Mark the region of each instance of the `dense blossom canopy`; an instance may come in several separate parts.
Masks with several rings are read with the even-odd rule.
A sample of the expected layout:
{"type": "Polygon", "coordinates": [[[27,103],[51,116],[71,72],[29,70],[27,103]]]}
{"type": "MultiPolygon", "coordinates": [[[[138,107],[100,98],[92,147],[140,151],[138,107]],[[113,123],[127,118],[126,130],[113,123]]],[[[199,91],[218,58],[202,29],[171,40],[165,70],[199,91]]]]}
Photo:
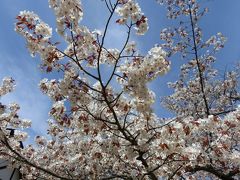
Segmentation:
{"type": "MultiPolygon", "coordinates": [[[[48,136],[35,136],[35,144],[26,146],[22,149],[19,145],[19,141],[25,141],[28,136],[25,129],[31,127],[31,121],[20,118],[17,113],[20,108],[17,104],[4,105],[0,104],[0,157],[10,161],[9,166],[19,168],[23,179],[106,179],[156,179],[160,177],[168,179],[197,179],[201,178],[238,179],[240,175],[239,163],[240,159],[240,109],[237,105],[240,98],[238,87],[239,69],[227,73],[222,80],[217,71],[212,65],[216,60],[215,53],[224,47],[225,37],[220,33],[204,41],[202,30],[198,25],[198,20],[206,13],[208,9],[201,9],[197,0],[158,0],[158,3],[166,5],[169,19],[180,19],[179,27],[162,29],[160,36],[164,43],[152,47],[145,56],[137,48],[137,43],[129,41],[132,31],[139,35],[144,35],[148,29],[148,21],[136,0],[104,0],[109,14],[105,27],[102,32],[98,30],[92,31],[80,23],[84,13],[80,0],[49,0],[49,5],[53,10],[56,16],[57,32],[64,40],[66,44],[65,49],[61,49],[58,42],[52,42],[52,28],[44,22],[33,12],[23,11],[17,16],[16,31],[26,39],[27,47],[32,56],[39,55],[42,61],[41,68],[47,72],[62,72],[63,77],[56,79],[43,79],[39,84],[40,90],[52,99],[52,107],[49,112],[51,118],[48,122],[48,136]],[[147,84],[159,76],[167,73],[170,68],[170,59],[174,54],[179,54],[189,61],[181,67],[181,73],[177,81],[168,85],[175,90],[173,94],[162,99],[162,104],[177,116],[170,119],[162,119],[153,112],[152,106],[156,98],[154,92],[150,90],[147,84]],[[105,40],[111,21],[121,26],[125,26],[127,30],[126,37],[121,49],[109,49],[105,47],[105,40]],[[16,128],[14,137],[9,134],[8,128],[16,128]],[[107,77],[102,72],[107,68],[109,73],[107,77]]],[[[15,83],[12,78],[4,78],[0,90],[0,97],[14,90],[15,83]]]]}

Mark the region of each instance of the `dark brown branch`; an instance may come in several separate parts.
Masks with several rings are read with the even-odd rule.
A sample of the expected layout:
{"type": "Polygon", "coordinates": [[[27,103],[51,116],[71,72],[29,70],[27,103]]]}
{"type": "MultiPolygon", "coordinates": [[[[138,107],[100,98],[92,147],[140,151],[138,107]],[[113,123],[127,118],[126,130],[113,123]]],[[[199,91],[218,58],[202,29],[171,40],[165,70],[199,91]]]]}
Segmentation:
{"type": "Polygon", "coordinates": [[[80,69],[81,70],[85,73],[91,77],[96,80],[98,80],[98,77],[95,76],[84,69],[79,62],[79,60],[76,55],[76,52],[74,52],[75,58],[77,59],[75,59],[72,57],[68,55],[59,49],[56,48],[56,50],[63,54],[65,56],[69,58],[75,62],[80,69]]]}
{"type": "Polygon", "coordinates": [[[178,167],[172,174],[168,179],[169,180],[173,179],[174,177],[177,173],[183,166],[184,165],[182,165],[178,167]]]}
{"type": "Polygon", "coordinates": [[[106,88],[111,81],[115,73],[119,59],[120,59],[121,55],[126,47],[128,43],[130,37],[132,25],[133,25],[132,22],[128,28],[127,37],[122,49],[119,54],[119,56],[115,63],[114,68],[107,83],[106,84],[105,86],[106,88]]]}
{"type": "Polygon", "coordinates": [[[208,172],[223,180],[234,180],[234,178],[232,178],[238,174],[240,174],[240,171],[238,170],[234,171],[230,171],[228,174],[224,174],[220,168],[219,170],[210,165],[205,165],[207,166],[196,166],[192,168],[189,169],[188,172],[195,173],[199,171],[203,171],[208,172]]]}
{"type": "Polygon", "coordinates": [[[105,0],[105,5],[106,3],[107,8],[111,14],[112,10],[110,9],[110,5],[109,7],[107,0],[105,0]]]}
{"type": "Polygon", "coordinates": [[[104,87],[101,76],[100,67],[101,51],[102,53],[104,43],[106,36],[106,35],[108,28],[110,22],[116,8],[118,4],[118,3],[117,1],[113,8],[105,26],[105,27],[101,43],[99,49],[97,60],[97,65],[98,79],[103,89],[103,87],[104,87]]]}
{"type": "MultiPolygon", "coordinates": [[[[146,159],[143,158],[143,155],[146,153],[142,151],[138,151],[139,155],[136,159],[141,161],[145,168],[148,168],[149,167],[147,163],[146,159]]],[[[155,175],[153,171],[149,171],[149,172],[145,174],[147,175],[153,180],[158,180],[157,176],[155,175]]]]}
{"type": "Polygon", "coordinates": [[[189,3],[189,10],[191,26],[193,41],[193,46],[195,47],[193,47],[195,55],[195,58],[197,63],[197,67],[199,75],[200,80],[199,80],[201,88],[201,90],[205,106],[206,113],[207,117],[210,113],[209,112],[209,108],[205,92],[204,87],[204,80],[202,72],[202,70],[198,55],[198,51],[196,41],[195,27],[194,26],[193,18],[191,5],[189,3]]]}
{"type": "Polygon", "coordinates": [[[7,138],[4,135],[4,140],[1,140],[2,143],[13,153],[18,157],[12,157],[19,161],[26,164],[36,168],[37,169],[43,171],[45,173],[57,178],[60,178],[62,180],[71,180],[68,178],[66,178],[54,173],[54,172],[51,171],[44,168],[33,163],[28,160],[15,150],[12,148],[8,142],[7,138]]]}

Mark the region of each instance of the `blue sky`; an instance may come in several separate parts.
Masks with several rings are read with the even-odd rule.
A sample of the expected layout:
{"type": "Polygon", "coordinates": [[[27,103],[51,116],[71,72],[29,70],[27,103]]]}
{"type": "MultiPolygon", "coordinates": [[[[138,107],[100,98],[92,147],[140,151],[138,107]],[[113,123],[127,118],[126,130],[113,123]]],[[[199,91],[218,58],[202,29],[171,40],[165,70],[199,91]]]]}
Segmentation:
{"type": "MultiPolygon", "coordinates": [[[[0,79],[6,76],[11,76],[16,80],[17,86],[14,92],[2,98],[1,101],[6,104],[10,102],[16,102],[20,104],[21,108],[20,115],[33,121],[33,132],[39,134],[46,133],[46,122],[48,118],[48,113],[51,103],[48,97],[42,94],[38,88],[38,84],[41,79],[50,76],[40,72],[38,66],[40,61],[38,58],[32,59],[25,47],[25,40],[14,31],[14,24],[16,15],[22,10],[28,10],[33,11],[39,15],[45,22],[49,24],[55,29],[55,18],[52,10],[48,8],[48,4],[47,0],[2,0],[0,10],[0,64],[0,79]]],[[[225,48],[218,54],[218,58],[216,66],[221,70],[225,69],[226,65],[230,67],[240,60],[240,6],[240,0],[202,0],[204,6],[209,7],[210,11],[202,20],[201,23],[204,33],[205,39],[218,32],[222,32],[228,39],[225,48]]],[[[155,0],[138,0],[142,10],[148,18],[150,28],[146,36],[134,36],[133,39],[138,43],[138,47],[145,53],[156,44],[160,43],[159,33],[161,29],[173,25],[172,22],[166,19],[166,13],[165,9],[156,3],[155,0]]],[[[87,25],[91,30],[98,29],[102,29],[107,16],[104,4],[101,0],[82,0],[85,14],[82,24],[87,25]]],[[[170,59],[172,63],[171,71],[165,76],[159,78],[150,85],[155,92],[159,101],[159,96],[167,95],[171,92],[165,84],[169,81],[173,81],[177,80],[180,65],[186,61],[179,58],[170,59]]],[[[107,47],[121,47],[122,40],[125,35],[125,30],[118,26],[111,26],[108,34],[107,43],[107,47]]],[[[154,107],[159,115],[166,117],[170,115],[167,111],[160,106],[158,100],[154,107]]]]}

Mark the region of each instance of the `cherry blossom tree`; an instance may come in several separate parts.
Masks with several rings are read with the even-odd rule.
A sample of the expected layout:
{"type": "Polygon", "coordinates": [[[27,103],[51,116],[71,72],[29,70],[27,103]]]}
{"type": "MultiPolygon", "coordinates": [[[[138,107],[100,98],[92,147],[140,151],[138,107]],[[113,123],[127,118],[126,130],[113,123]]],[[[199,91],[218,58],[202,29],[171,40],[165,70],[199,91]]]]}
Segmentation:
{"type": "MultiPolygon", "coordinates": [[[[197,179],[201,178],[224,179],[238,179],[240,175],[240,143],[240,110],[237,105],[240,98],[238,87],[239,69],[227,72],[222,77],[212,65],[216,60],[215,53],[224,47],[225,37],[220,33],[205,40],[197,21],[208,11],[201,8],[197,0],[158,0],[157,2],[167,7],[169,18],[179,22],[179,26],[174,28],[166,28],[161,31],[160,36],[165,43],[153,46],[145,56],[137,48],[136,43],[130,41],[131,34],[144,35],[148,28],[148,20],[135,0],[103,0],[109,15],[103,31],[93,31],[79,23],[84,16],[80,0],[49,0],[49,5],[56,14],[57,32],[64,40],[65,48],[52,40],[52,29],[33,12],[23,11],[17,16],[16,31],[26,39],[27,47],[32,56],[38,54],[41,58],[41,70],[48,72],[59,72],[61,78],[52,80],[44,79],[38,84],[42,92],[51,98],[53,105],[49,112],[51,118],[48,122],[48,133],[45,137],[41,136],[35,136],[35,144],[27,145],[22,149],[19,145],[19,141],[25,141],[28,136],[25,129],[31,127],[31,121],[20,118],[17,113],[20,107],[16,104],[4,105],[0,104],[0,158],[10,160],[10,167],[19,168],[23,179],[98,179],[197,179]],[[154,92],[150,90],[147,84],[159,76],[167,73],[170,67],[170,60],[173,55],[178,55],[187,60],[187,64],[182,65],[179,80],[168,85],[174,89],[174,93],[162,99],[162,104],[175,114],[176,118],[162,119],[153,112],[152,106],[156,98],[154,92]],[[106,48],[105,43],[110,22],[115,22],[117,26],[123,26],[127,29],[126,37],[121,49],[112,49],[106,48]],[[14,137],[9,135],[7,128],[16,128],[14,137]],[[107,69],[107,77],[102,72],[107,69]]],[[[0,90],[0,97],[14,90],[15,84],[13,78],[4,78],[0,90]]]]}

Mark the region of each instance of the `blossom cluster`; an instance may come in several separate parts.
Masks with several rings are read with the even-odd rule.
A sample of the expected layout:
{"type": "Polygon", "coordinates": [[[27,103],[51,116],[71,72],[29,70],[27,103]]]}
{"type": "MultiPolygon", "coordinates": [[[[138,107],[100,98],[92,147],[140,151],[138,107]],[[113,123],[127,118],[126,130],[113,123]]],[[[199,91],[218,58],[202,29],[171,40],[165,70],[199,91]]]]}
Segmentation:
{"type": "Polygon", "coordinates": [[[4,77],[2,84],[0,88],[0,96],[2,96],[13,91],[15,84],[14,80],[12,78],[6,77],[5,79],[4,77]]]}
{"type": "MultiPolygon", "coordinates": [[[[37,135],[35,139],[37,147],[29,145],[19,152],[22,157],[36,164],[31,168],[26,164],[16,162],[15,167],[21,166],[21,171],[26,179],[31,179],[37,176],[40,177],[53,179],[58,177],[65,178],[99,178],[110,177],[117,174],[119,176],[133,178],[143,178],[147,172],[154,170],[155,176],[166,177],[171,177],[174,170],[180,166],[182,167],[175,176],[176,179],[183,177],[187,178],[206,177],[211,177],[211,173],[198,173],[192,174],[191,171],[200,165],[203,166],[210,164],[217,169],[220,168],[227,168],[227,172],[238,172],[239,152],[238,148],[240,137],[240,108],[222,118],[221,117],[212,115],[206,118],[202,118],[196,119],[190,116],[185,118],[170,119],[162,124],[157,121],[157,117],[152,114],[149,118],[147,127],[141,116],[130,116],[127,123],[130,131],[139,135],[135,138],[138,142],[135,146],[131,146],[127,140],[113,134],[103,121],[99,121],[96,117],[92,116],[86,112],[74,110],[71,116],[70,122],[71,126],[61,126],[64,125],[50,119],[48,131],[51,137],[50,139],[37,135]],[[147,170],[139,161],[139,150],[147,157],[146,161],[149,165],[147,170]],[[44,173],[39,167],[48,171],[44,173]],[[53,176],[47,173],[54,172],[53,176]],[[29,174],[25,174],[27,168],[29,174]]],[[[7,139],[14,150],[19,149],[17,141],[26,139],[27,134],[16,131],[15,139],[7,139]]],[[[65,114],[64,105],[59,101],[53,105],[57,114],[56,119],[59,119],[59,114],[65,114]]],[[[14,153],[1,146],[2,151],[15,157],[14,153]]],[[[20,108],[16,105],[12,105],[10,108],[13,114],[20,108]]],[[[105,112],[109,115],[98,117],[106,120],[112,118],[110,113],[105,112]]],[[[121,98],[119,104],[125,103],[125,107],[127,101],[121,98]]],[[[115,109],[122,108],[116,105],[115,109]]],[[[121,117],[120,111],[117,116],[121,117]]],[[[90,113],[94,113],[93,108],[90,113]]],[[[111,129],[116,133],[118,131],[111,129]]]]}
{"type": "Polygon", "coordinates": [[[96,67],[98,55],[99,45],[95,42],[97,42],[97,39],[94,32],[91,32],[87,27],[83,26],[77,26],[75,30],[72,37],[68,37],[70,38],[67,40],[69,44],[65,51],[63,52],[67,55],[77,59],[77,60],[81,62],[79,63],[84,62],[83,60],[88,63],[88,66],[92,67],[96,67]]]}
{"type": "MultiPolygon", "coordinates": [[[[0,137],[1,141],[5,142],[5,138],[10,138],[10,140],[14,147],[19,147],[19,145],[18,141],[24,141],[27,139],[28,135],[26,132],[22,131],[22,128],[29,128],[31,125],[31,121],[26,119],[20,119],[18,112],[20,108],[19,104],[13,103],[12,103],[7,106],[0,103],[0,124],[1,124],[0,128],[0,132],[1,136],[0,137]],[[20,129],[15,131],[15,135],[14,140],[10,132],[11,129],[20,129]]],[[[9,93],[13,91],[14,85],[15,87],[14,80],[11,78],[4,78],[1,86],[0,87],[0,97],[9,93]]],[[[0,146],[1,151],[6,148],[4,146],[0,146]]]]}
{"type": "Polygon", "coordinates": [[[148,20],[141,11],[141,9],[137,2],[134,1],[136,0],[128,0],[126,1],[120,1],[120,4],[122,4],[122,6],[117,8],[116,12],[120,15],[121,18],[117,20],[117,23],[122,24],[127,24],[128,20],[132,21],[131,22],[131,24],[135,24],[136,26],[136,30],[138,35],[144,35],[148,29],[148,20]]]}
{"type": "Polygon", "coordinates": [[[223,75],[226,79],[221,80],[219,72],[213,68],[213,64],[216,60],[215,55],[219,50],[223,48],[226,40],[222,33],[218,33],[206,40],[204,40],[202,31],[198,24],[200,17],[204,15],[200,11],[206,12],[206,9],[201,10],[199,3],[196,1],[190,1],[186,2],[182,1],[162,1],[160,2],[167,6],[170,14],[174,12],[178,14],[175,18],[188,18],[189,20],[185,22],[180,21],[180,25],[176,28],[166,28],[161,31],[160,38],[166,42],[160,46],[166,50],[168,56],[178,53],[185,59],[189,61],[181,66],[180,79],[173,83],[169,83],[169,87],[174,88],[174,93],[171,95],[163,99],[164,106],[181,116],[183,115],[187,116],[189,115],[197,117],[203,117],[207,114],[220,114],[236,108],[236,103],[235,99],[230,97],[238,97],[237,88],[238,84],[236,79],[240,74],[233,72],[227,72],[223,75]],[[234,86],[226,86],[227,81],[234,86]],[[229,74],[235,74],[230,77],[229,74]]]}
{"type": "Polygon", "coordinates": [[[151,49],[150,50],[147,56],[143,58],[133,58],[132,62],[122,65],[119,69],[120,72],[124,74],[125,78],[127,78],[127,81],[121,78],[117,77],[117,79],[121,85],[122,83],[124,87],[127,92],[129,91],[135,101],[134,103],[136,107],[139,112],[147,112],[151,109],[151,105],[155,102],[155,96],[153,92],[149,91],[147,86],[146,83],[153,80],[154,79],[159,75],[163,75],[169,71],[170,65],[169,61],[166,60],[166,54],[162,49],[161,47],[155,47],[151,49]]]}
{"type": "Polygon", "coordinates": [[[66,35],[64,32],[66,28],[70,28],[70,27],[74,29],[77,27],[78,27],[78,23],[79,23],[83,16],[83,13],[81,5],[81,1],[77,0],[49,0],[49,5],[54,11],[56,16],[57,30],[58,34],[59,34],[63,36],[67,36],[66,35]]]}
{"type": "Polygon", "coordinates": [[[15,30],[20,34],[26,38],[27,46],[28,49],[32,56],[33,56],[37,53],[39,53],[41,57],[42,61],[42,65],[48,72],[52,71],[53,68],[59,68],[59,65],[58,60],[60,59],[62,55],[57,51],[55,46],[50,43],[50,39],[52,35],[52,28],[49,27],[49,25],[42,21],[35,13],[27,11],[21,11],[19,15],[17,17],[18,23],[17,21],[15,30]]]}

